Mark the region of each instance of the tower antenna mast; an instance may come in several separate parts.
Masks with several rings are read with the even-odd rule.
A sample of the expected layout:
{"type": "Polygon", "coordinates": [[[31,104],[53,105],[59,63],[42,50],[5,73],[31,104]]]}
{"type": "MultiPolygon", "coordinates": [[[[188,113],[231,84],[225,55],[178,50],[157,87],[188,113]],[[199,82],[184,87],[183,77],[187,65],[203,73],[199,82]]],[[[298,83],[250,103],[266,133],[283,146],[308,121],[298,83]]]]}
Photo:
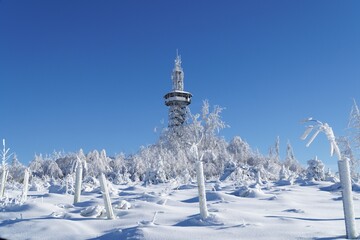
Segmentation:
{"type": "Polygon", "coordinates": [[[172,91],[169,92],[164,96],[165,100],[165,105],[169,107],[169,114],[168,127],[171,128],[177,127],[183,125],[186,119],[187,110],[187,106],[191,103],[192,93],[184,91],[184,73],[181,65],[182,61],[177,49],[174,67],[172,73],[172,91]]]}

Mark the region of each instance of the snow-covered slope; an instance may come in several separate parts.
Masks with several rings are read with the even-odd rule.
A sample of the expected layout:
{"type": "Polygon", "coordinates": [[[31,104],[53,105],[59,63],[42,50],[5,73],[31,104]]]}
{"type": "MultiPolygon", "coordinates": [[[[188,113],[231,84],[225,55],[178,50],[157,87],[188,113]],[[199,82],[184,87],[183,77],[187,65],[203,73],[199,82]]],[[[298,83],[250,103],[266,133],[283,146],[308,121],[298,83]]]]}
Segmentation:
{"type": "MultiPolygon", "coordinates": [[[[205,221],[200,220],[196,185],[157,184],[144,187],[140,184],[128,185],[112,185],[111,199],[116,219],[111,221],[106,219],[103,200],[98,188],[82,193],[80,202],[72,206],[73,195],[51,193],[46,189],[42,191],[29,191],[28,200],[22,205],[11,203],[11,199],[22,193],[15,188],[5,190],[8,197],[7,202],[1,200],[0,229],[0,236],[7,239],[208,239],[319,239],[345,238],[345,228],[342,209],[341,195],[337,188],[327,187],[333,184],[329,182],[318,182],[314,184],[279,186],[275,184],[247,187],[234,186],[233,182],[223,183],[215,183],[207,182],[206,187],[207,200],[210,217],[205,221]]],[[[359,194],[355,192],[355,215],[360,216],[360,206],[359,194]]]]}

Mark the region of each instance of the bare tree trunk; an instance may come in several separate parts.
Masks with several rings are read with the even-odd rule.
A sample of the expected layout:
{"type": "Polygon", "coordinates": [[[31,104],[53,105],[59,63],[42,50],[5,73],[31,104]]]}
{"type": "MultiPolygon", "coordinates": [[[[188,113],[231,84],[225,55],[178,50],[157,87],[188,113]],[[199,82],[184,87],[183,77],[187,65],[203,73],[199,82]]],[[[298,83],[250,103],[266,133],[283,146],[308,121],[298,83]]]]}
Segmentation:
{"type": "Polygon", "coordinates": [[[7,176],[7,170],[4,166],[3,169],[1,179],[0,193],[0,197],[1,199],[4,195],[5,191],[5,187],[7,176]]]}
{"type": "Polygon", "coordinates": [[[113,219],[115,218],[112,207],[110,198],[108,189],[107,182],[103,173],[101,173],[99,177],[101,189],[103,193],[103,197],[106,211],[107,217],[109,219],[113,219]]]}
{"type": "Polygon", "coordinates": [[[22,197],[22,201],[23,203],[27,201],[28,188],[29,178],[30,174],[28,169],[25,169],[24,176],[23,186],[22,197]]]}
{"type": "Polygon", "coordinates": [[[82,179],[82,175],[83,171],[82,164],[80,163],[78,163],[78,165],[76,169],[76,178],[75,185],[74,200],[74,204],[78,203],[80,200],[81,191],[82,179]]]}
{"type": "Polygon", "coordinates": [[[342,197],[344,214],[347,238],[350,239],[354,239],[358,237],[357,230],[356,232],[355,220],[353,203],[352,194],[352,187],[350,171],[349,163],[349,159],[347,158],[343,158],[343,159],[338,161],[339,172],[342,191],[342,197]]]}
{"type": "Polygon", "coordinates": [[[198,187],[199,201],[200,215],[203,221],[204,220],[208,217],[207,203],[206,200],[205,183],[203,169],[203,165],[202,161],[199,161],[195,164],[197,164],[196,168],[197,178],[198,187]]]}

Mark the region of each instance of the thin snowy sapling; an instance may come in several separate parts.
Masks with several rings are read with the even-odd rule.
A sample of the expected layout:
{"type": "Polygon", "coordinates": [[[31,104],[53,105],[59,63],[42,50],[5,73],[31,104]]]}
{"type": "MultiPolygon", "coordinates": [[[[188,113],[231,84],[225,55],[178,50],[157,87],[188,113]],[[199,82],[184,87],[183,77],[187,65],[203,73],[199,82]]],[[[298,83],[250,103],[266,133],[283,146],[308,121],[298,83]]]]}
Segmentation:
{"type": "Polygon", "coordinates": [[[348,128],[350,128],[352,133],[352,140],[354,144],[355,149],[359,150],[360,148],[360,110],[354,98],[353,103],[353,105],[351,110],[348,124],[348,128]]]}
{"type": "Polygon", "coordinates": [[[209,216],[206,199],[205,184],[202,159],[204,155],[204,153],[203,153],[200,158],[199,155],[198,148],[196,144],[193,144],[190,149],[190,151],[192,155],[196,161],[196,171],[198,188],[199,200],[199,206],[201,219],[204,220],[209,216]]]}
{"type": "Polygon", "coordinates": [[[21,200],[23,203],[26,202],[27,198],[28,190],[28,186],[30,174],[30,172],[28,168],[26,168],[24,172],[24,175],[23,188],[21,200]]]}
{"type": "Polygon", "coordinates": [[[345,220],[346,234],[348,239],[354,239],[358,237],[357,231],[356,230],[354,212],[352,193],[351,175],[350,174],[349,159],[341,156],[339,148],[336,142],[334,134],[332,129],[327,123],[323,123],[319,121],[312,118],[308,118],[303,122],[312,122],[316,124],[312,125],[309,125],[301,137],[302,140],[305,140],[309,135],[313,129],[316,129],[315,134],[311,137],[309,141],[306,145],[308,147],[313,141],[320,132],[324,132],[327,138],[330,143],[330,153],[332,157],[335,152],[338,158],[338,164],[340,179],[342,190],[343,209],[344,213],[345,220]]]}
{"type": "Polygon", "coordinates": [[[75,169],[76,175],[75,187],[74,194],[74,204],[78,203],[80,201],[81,189],[82,182],[83,168],[87,169],[86,159],[82,149],[80,149],[80,150],[76,157],[77,158],[74,163],[73,169],[75,169]]]}
{"type": "Polygon", "coordinates": [[[348,137],[340,137],[337,141],[341,150],[343,155],[347,156],[350,160],[350,165],[352,176],[354,180],[359,177],[358,175],[360,164],[360,158],[355,156],[359,156],[360,152],[360,110],[354,98],[349,118],[348,125],[348,137]]]}
{"type": "Polygon", "coordinates": [[[8,154],[10,150],[10,148],[6,149],[5,140],[4,138],[3,141],[3,150],[1,151],[2,165],[1,163],[2,172],[1,179],[0,194],[0,198],[2,198],[4,196],[5,188],[6,181],[8,172],[7,168],[7,164],[6,162],[10,157],[13,154],[8,154]]]}

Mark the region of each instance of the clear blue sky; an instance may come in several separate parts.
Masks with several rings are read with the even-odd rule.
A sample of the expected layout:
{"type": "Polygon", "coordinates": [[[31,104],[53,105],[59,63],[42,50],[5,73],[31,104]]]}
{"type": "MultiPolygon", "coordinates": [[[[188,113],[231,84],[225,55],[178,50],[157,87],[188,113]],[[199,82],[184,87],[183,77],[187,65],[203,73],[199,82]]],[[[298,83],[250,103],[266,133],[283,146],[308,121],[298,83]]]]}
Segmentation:
{"type": "Polygon", "coordinates": [[[229,140],[237,134],[265,155],[277,136],[281,138],[281,155],[285,155],[286,141],[290,140],[297,158],[304,163],[316,154],[330,165],[335,163],[335,158],[329,159],[329,148],[324,136],[320,136],[309,149],[299,138],[305,128],[298,121],[310,116],[329,123],[333,128],[336,135],[344,135],[353,98],[360,100],[360,1],[253,1],[230,0],[226,1],[167,1],[99,1],[88,0],[76,1],[0,0],[0,138],[6,138],[8,145],[24,164],[32,160],[35,153],[50,153],[54,150],[75,151],[82,147],[85,151],[106,149],[109,155],[121,152],[134,153],[143,145],[154,143],[159,135],[152,130],[167,125],[167,110],[163,102],[163,95],[171,89],[171,73],[177,48],[182,56],[185,78],[185,89],[193,94],[192,112],[199,112],[203,99],[208,99],[210,104],[226,107],[222,118],[232,127],[221,132],[229,140]]]}

